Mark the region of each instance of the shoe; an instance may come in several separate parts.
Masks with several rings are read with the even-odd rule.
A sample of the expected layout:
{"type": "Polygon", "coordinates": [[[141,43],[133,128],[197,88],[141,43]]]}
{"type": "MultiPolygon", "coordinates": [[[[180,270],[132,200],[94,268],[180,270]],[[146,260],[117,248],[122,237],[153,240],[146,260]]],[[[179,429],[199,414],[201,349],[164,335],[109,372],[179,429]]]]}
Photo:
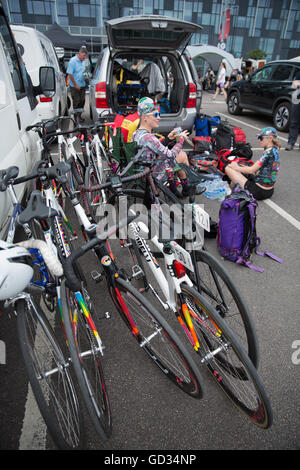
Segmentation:
{"type": "Polygon", "coordinates": [[[191,187],[189,184],[185,184],[182,190],[181,197],[182,195],[182,198],[188,197],[190,195],[190,191],[191,187]]]}
{"type": "Polygon", "coordinates": [[[293,150],[294,146],[295,145],[288,144],[285,148],[286,151],[290,151],[293,150]]]}
{"type": "Polygon", "coordinates": [[[169,188],[174,195],[178,198],[181,199],[182,195],[181,195],[180,191],[179,191],[175,188],[170,188],[169,186],[169,188]]]}

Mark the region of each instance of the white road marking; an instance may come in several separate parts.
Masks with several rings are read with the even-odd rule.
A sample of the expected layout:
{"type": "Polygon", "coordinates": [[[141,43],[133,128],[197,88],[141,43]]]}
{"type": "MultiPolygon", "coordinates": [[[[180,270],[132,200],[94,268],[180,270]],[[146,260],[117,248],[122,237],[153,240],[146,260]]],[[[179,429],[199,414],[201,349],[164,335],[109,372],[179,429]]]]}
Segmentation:
{"type": "Polygon", "coordinates": [[[299,230],[300,230],[300,222],[284,210],[270,199],[269,199],[262,201],[270,207],[280,215],[286,220],[299,230]]]}

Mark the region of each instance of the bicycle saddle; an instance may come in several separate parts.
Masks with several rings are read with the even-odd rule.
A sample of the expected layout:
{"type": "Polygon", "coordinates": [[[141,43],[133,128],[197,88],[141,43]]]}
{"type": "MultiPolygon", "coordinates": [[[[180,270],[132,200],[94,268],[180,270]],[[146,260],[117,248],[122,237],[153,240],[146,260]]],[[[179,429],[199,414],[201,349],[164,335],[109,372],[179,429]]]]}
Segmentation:
{"type": "Polygon", "coordinates": [[[71,170],[71,166],[70,163],[64,162],[58,162],[58,163],[44,170],[46,175],[50,179],[55,179],[56,182],[61,183],[67,183],[67,173],[71,170]]]}
{"type": "Polygon", "coordinates": [[[46,219],[57,215],[57,211],[54,209],[45,205],[43,201],[42,196],[40,191],[33,191],[30,196],[27,206],[24,210],[19,216],[19,221],[22,225],[29,222],[33,219],[46,219]]]}
{"type": "Polygon", "coordinates": [[[16,166],[11,166],[6,169],[2,170],[0,170],[0,191],[3,192],[7,189],[7,186],[9,182],[11,179],[15,179],[18,175],[19,171],[19,168],[16,166]]]}

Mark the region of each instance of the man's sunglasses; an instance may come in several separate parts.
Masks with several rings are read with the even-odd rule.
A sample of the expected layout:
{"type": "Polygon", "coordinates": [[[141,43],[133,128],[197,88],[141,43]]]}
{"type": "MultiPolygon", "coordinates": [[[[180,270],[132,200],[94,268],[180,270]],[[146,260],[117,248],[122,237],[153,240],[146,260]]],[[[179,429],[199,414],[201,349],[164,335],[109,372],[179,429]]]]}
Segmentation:
{"type": "Polygon", "coordinates": [[[258,139],[260,141],[264,141],[262,140],[266,137],[264,136],[259,136],[258,139]]]}

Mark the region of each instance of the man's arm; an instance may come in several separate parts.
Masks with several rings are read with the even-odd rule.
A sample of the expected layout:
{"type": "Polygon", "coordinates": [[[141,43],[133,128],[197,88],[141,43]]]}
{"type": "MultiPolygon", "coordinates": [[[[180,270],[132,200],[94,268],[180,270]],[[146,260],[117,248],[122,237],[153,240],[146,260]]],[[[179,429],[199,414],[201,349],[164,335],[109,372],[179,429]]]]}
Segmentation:
{"type": "Polygon", "coordinates": [[[76,81],[75,80],[73,75],[71,74],[69,74],[69,79],[73,82],[74,86],[77,90],[80,90],[80,87],[78,86],[76,81]]]}

